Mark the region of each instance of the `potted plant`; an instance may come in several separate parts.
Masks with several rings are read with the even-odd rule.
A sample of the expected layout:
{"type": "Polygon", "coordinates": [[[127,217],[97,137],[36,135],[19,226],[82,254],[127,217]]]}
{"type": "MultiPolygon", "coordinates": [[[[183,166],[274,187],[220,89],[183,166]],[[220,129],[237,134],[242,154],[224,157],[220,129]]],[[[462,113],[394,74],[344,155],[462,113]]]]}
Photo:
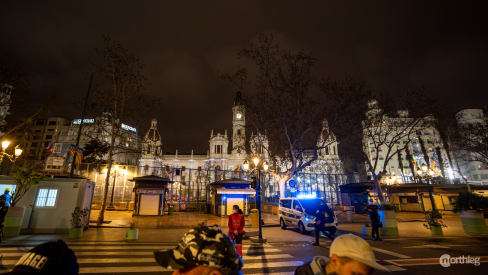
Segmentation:
{"type": "Polygon", "coordinates": [[[44,175],[36,171],[32,165],[25,165],[20,167],[15,167],[12,176],[15,182],[16,186],[15,190],[12,195],[9,208],[5,218],[4,225],[4,236],[8,237],[19,236],[22,225],[25,213],[25,206],[17,206],[17,204],[24,196],[30,189],[33,186],[37,185],[41,181],[45,179],[44,175]]]}
{"type": "Polygon", "coordinates": [[[72,214],[71,225],[71,227],[69,231],[69,237],[72,238],[80,238],[83,236],[83,232],[84,228],[87,224],[88,216],[88,209],[80,209],[80,207],[75,207],[75,208],[72,214]]]}
{"type": "Polygon", "coordinates": [[[382,235],[387,236],[398,236],[398,224],[396,218],[396,214],[397,208],[395,205],[391,204],[384,204],[380,206],[380,211],[379,209],[378,213],[380,217],[380,220],[383,225],[381,229],[381,231],[382,235]]]}
{"type": "Polygon", "coordinates": [[[432,211],[427,213],[426,216],[426,223],[422,224],[428,229],[431,230],[432,236],[443,236],[442,227],[446,227],[448,226],[443,223],[441,214],[438,210],[434,210],[432,211]]]}
{"type": "Polygon", "coordinates": [[[465,233],[472,235],[487,234],[488,230],[486,224],[483,214],[484,209],[488,209],[488,198],[471,193],[467,192],[465,193],[460,193],[458,197],[454,203],[454,212],[460,212],[461,219],[465,233]]]}
{"type": "Polygon", "coordinates": [[[130,226],[127,230],[126,235],[126,240],[136,240],[138,239],[138,235],[139,229],[135,227],[136,225],[135,221],[133,220],[130,221],[130,226]]]}

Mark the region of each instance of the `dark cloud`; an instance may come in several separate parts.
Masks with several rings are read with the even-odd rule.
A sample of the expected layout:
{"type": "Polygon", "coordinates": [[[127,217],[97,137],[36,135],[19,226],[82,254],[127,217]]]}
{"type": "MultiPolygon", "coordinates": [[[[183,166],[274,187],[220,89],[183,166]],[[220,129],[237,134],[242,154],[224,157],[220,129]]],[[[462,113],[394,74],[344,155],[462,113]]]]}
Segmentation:
{"type": "Polygon", "coordinates": [[[144,62],[148,80],[147,91],[152,95],[162,97],[162,106],[153,112],[160,122],[160,127],[167,151],[188,151],[193,149],[205,153],[210,129],[221,131],[231,128],[232,87],[218,79],[220,73],[236,68],[236,51],[260,32],[272,31],[285,46],[305,49],[318,58],[317,69],[321,75],[339,77],[348,74],[365,81],[374,89],[397,93],[413,87],[423,86],[451,110],[469,107],[483,107],[488,101],[484,79],[487,74],[486,64],[488,60],[486,31],[484,25],[486,2],[406,1],[328,1],[301,2],[289,1],[176,1],[169,3],[158,1],[86,1],[73,3],[68,1],[49,2],[31,1],[2,1],[0,13],[0,60],[6,64],[20,68],[30,75],[30,90],[16,96],[17,106],[25,106],[25,100],[34,103],[48,101],[52,103],[51,113],[72,118],[80,113],[79,104],[87,85],[88,73],[96,48],[102,46],[102,35],[107,34],[120,41],[144,62]]]}

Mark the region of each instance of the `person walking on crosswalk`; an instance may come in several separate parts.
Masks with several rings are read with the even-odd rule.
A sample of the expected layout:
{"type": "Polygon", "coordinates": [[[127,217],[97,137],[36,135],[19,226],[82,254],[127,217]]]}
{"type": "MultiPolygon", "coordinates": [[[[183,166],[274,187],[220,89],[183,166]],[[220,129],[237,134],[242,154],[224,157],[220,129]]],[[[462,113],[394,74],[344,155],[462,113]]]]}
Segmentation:
{"type": "Polygon", "coordinates": [[[163,268],[174,269],[173,275],[177,275],[181,274],[188,275],[242,275],[243,262],[229,236],[223,233],[217,225],[213,226],[199,225],[199,226],[187,232],[182,238],[176,248],[164,251],[158,251],[154,252],[156,260],[163,268]]]}
{"type": "Polygon", "coordinates": [[[384,266],[377,263],[374,253],[370,245],[362,238],[352,234],[344,234],[334,239],[329,250],[329,258],[322,256],[317,256],[310,262],[298,267],[295,272],[295,275],[319,275],[334,274],[338,275],[355,274],[367,275],[372,273],[373,270],[390,271],[389,269],[384,266]]]}
{"type": "Polygon", "coordinates": [[[245,222],[243,213],[241,209],[240,209],[238,205],[234,205],[233,208],[233,212],[234,213],[229,216],[228,225],[229,230],[228,233],[230,237],[231,237],[235,244],[238,252],[241,257],[242,257],[242,238],[243,240],[245,222]]]}

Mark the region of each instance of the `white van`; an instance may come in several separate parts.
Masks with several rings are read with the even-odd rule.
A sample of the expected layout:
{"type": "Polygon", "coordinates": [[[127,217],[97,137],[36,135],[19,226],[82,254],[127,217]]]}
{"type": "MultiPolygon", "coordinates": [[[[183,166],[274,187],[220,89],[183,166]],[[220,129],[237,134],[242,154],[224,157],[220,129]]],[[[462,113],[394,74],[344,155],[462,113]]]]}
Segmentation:
{"type": "MultiPolygon", "coordinates": [[[[324,203],[322,199],[316,198],[308,198],[304,199],[300,198],[285,198],[280,200],[279,210],[280,226],[284,230],[288,227],[294,227],[298,228],[299,232],[306,235],[309,231],[315,230],[314,226],[315,222],[315,214],[320,205],[324,203]]],[[[325,224],[325,226],[330,233],[334,234],[336,230],[338,224],[337,219],[334,214],[334,222],[332,223],[325,224]]]]}

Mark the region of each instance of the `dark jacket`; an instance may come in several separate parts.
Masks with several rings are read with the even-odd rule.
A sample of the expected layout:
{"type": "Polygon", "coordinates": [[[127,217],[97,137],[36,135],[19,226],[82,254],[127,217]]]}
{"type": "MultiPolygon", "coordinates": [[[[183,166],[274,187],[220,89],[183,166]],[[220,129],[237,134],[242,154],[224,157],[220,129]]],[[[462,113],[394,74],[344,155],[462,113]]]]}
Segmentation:
{"type": "Polygon", "coordinates": [[[369,218],[372,224],[375,225],[379,224],[380,222],[380,220],[378,212],[374,210],[370,211],[368,211],[369,218]]]}
{"type": "Polygon", "coordinates": [[[320,206],[316,212],[315,216],[317,225],[318,224],[320,224],[320,226],[323,226],[325,224],[334,222],[334,214],[332,210],[327,206],[323,205],[324,206],[320,206]]]}
{"type": "Polygon", "coordinates": [[[329,260],[327,257],[321,256],[315,256],[313,260],[302,265],[297,268],[294,274],[297,275],[326,275],[326,273],[325,269],[327,264],[328,264],[329,260]]]}

